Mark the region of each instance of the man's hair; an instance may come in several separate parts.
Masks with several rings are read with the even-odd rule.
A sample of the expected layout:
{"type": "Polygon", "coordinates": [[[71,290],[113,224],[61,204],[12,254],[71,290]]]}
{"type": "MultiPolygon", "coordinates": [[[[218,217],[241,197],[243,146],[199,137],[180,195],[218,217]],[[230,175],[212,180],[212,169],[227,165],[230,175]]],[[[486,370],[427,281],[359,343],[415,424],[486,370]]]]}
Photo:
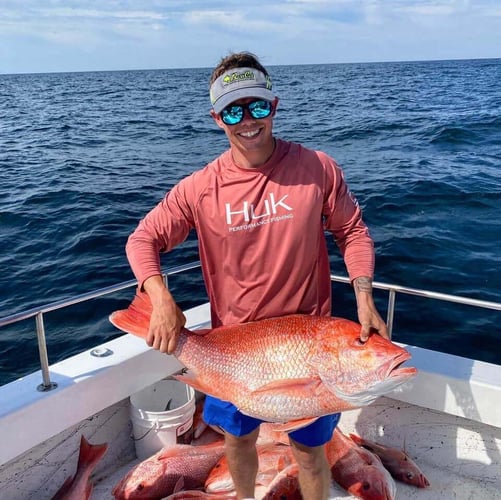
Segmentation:
{"type": "Polygon", "coordinates": [[[232,53],[222,58],[220,62],[213,71],[210,79],[209,86],[221,75],[230,69],[239,68],[251,68],[256,69],[268,76],[268,72],[267,71],[258,60],[257,56],[249,52],[241,52],[237,53],[232,53]]]}

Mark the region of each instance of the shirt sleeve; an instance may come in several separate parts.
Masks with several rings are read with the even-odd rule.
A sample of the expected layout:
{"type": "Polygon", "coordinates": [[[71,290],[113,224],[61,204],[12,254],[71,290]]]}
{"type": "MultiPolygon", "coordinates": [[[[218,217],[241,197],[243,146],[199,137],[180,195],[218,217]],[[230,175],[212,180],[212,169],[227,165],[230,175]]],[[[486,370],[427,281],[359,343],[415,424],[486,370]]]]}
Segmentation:
{"type": "Polygon", "coordinates": [[[192,181],[191,176],[182,181],[166,194],[163,200],[142,219],[133,233],[129,236],[126,246],[126,254],[133,272],[141,289],[145,280],[152,276],[161,274],[160,253],[167,252],[184,241],[194,226],[191,206],[187,194],[191,192],[192,181]]]}
{"type": "Polygon", "coordinates": [[[356,199],[349,189],[341,169],[334,161],[326,155],[322,155],[322,161],[325,166],[325,178],[324,219],[325,229],[331,232],[343,256],[349,277],[352,282],[356,277],[366,276],[372,278],[374,274],[375,258],[373,241],[362,218],[362,212],[356,199]]]}

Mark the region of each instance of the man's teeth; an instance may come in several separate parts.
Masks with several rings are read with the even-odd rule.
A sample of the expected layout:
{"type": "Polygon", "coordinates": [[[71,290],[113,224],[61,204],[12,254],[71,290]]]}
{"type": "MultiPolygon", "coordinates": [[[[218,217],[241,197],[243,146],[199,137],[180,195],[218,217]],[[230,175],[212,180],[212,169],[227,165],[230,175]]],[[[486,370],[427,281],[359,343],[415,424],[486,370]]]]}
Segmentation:
{"type": "Polygon", "coordinates": [[[242,131],[240,135],[245,136],[243,137],[248,137],[248,138],[256,136],[259,132],[259,130],[255,130],[253,131],[243,132],[242,131]]]}

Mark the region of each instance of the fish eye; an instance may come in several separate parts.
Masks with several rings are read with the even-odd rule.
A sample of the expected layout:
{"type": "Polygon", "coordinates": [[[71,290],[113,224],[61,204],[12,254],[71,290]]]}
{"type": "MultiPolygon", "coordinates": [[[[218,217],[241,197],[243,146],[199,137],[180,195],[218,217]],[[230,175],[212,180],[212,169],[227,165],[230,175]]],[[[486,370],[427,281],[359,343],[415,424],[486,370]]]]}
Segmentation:
{"type": "Polygon", "coordinates": [[[355,345],[360,347],[365,345],[365,342],[363,341],[359,338],[358,337],[355,341],[355,345]]]}
{"type": "Polygon", "coordinates": [[[414,473],[410,472],[407,472],[406,475],[407,479],[412,480],[414,477],[414,473]]]}
{"type": "Polygon", "coordinates": [[[371,484],[366,481],[364,481],[362,485],[363,490],[367,491],[368,490],[369,490],[371,486],[369,485],[371,484]]]}

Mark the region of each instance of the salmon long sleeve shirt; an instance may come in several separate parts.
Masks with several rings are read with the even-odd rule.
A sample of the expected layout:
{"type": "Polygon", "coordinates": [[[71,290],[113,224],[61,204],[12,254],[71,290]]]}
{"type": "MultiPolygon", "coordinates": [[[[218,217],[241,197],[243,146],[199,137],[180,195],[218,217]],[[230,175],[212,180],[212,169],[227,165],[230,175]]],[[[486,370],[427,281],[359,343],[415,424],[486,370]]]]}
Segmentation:
{"type": "Polygon", "coordinates": [[[185,240],[192,229],[196,229],[203,275],[211,307],[212,327],[296,313],[331,315],[331,293],[330,268],[324,230],[331,231],[343,256],[351,280],[361,276],[373,277],[374,255],[373,242],[362,219],[359,206],[347,187],[341,170],[332,158],[321,152],[311,150],[297,144],[277,139],[275,149],[269,160],[259,168],[245,169],[236,166],[229,149],[202,169],[183,179],[141,221],[129,238],[126,247],[128,259],[140,286],[151,276],[161,274],[160,253],[167,252],[185,240]]]}

